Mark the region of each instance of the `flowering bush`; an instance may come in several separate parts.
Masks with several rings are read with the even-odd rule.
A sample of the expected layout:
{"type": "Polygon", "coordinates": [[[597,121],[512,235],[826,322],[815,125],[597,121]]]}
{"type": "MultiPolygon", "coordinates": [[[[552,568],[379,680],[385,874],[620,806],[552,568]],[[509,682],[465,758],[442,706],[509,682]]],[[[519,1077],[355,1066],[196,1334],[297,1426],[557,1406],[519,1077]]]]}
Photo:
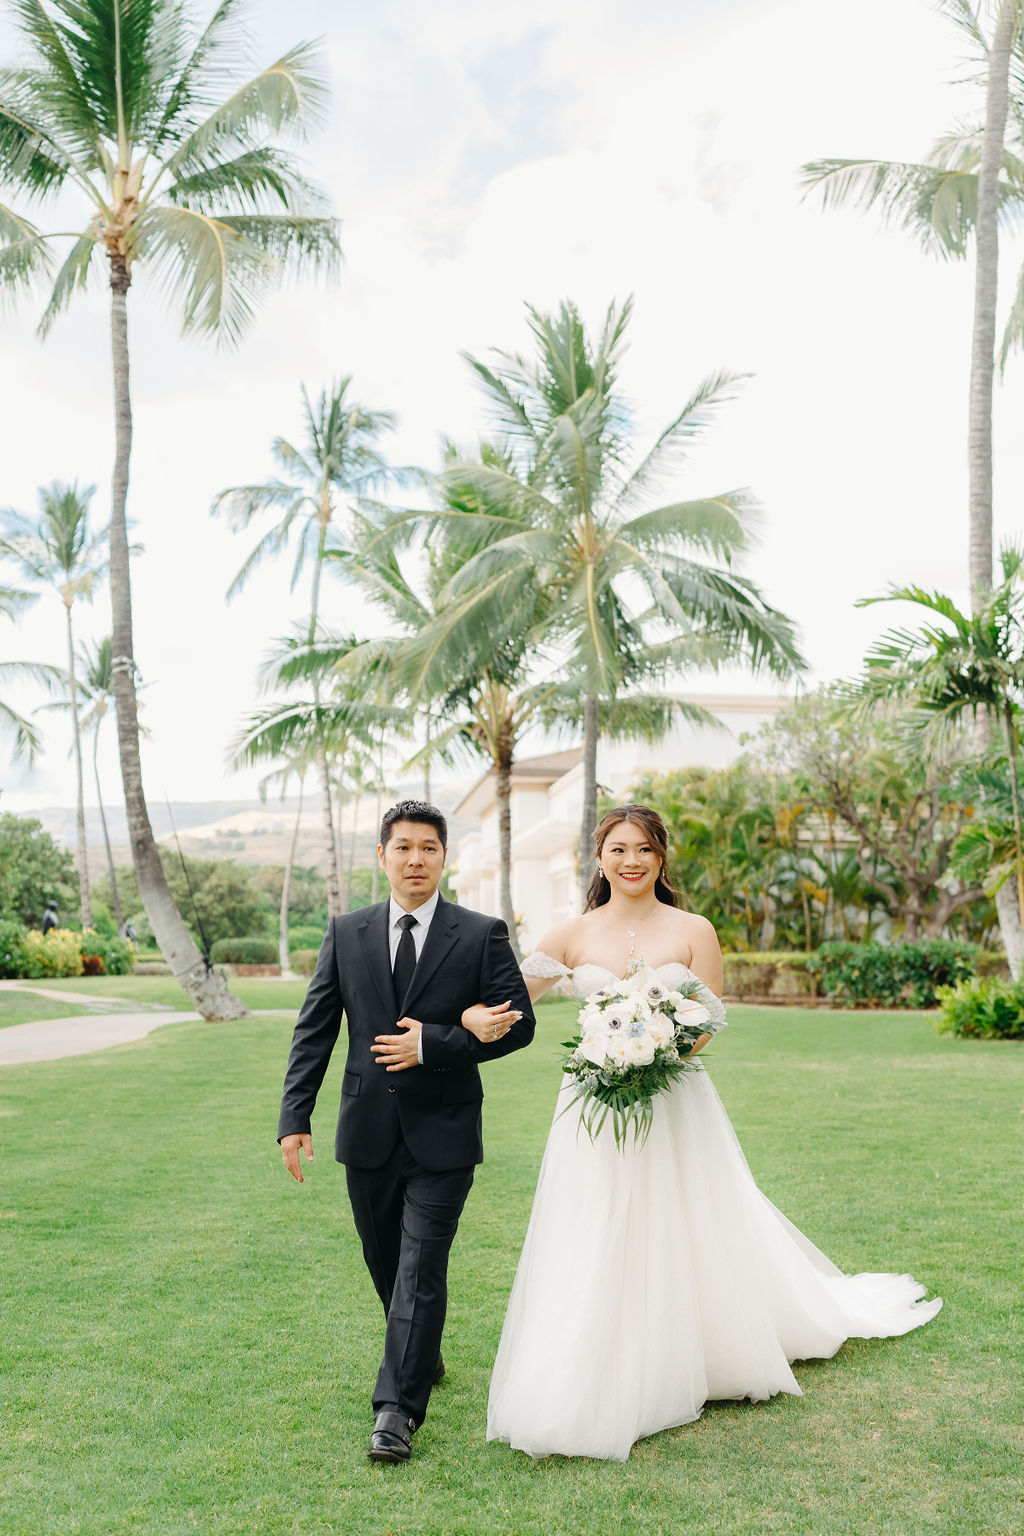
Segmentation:
{"type": "Polygon", "coordinates": [[[592,994],[582,1006],[578,1019],[579,1036],[564,1043],[568,1053],[563,1064],[565,1073],[574,1078],[575,1099],[581,1100],[580,1121],[593,1140],[611,1113],[616,1145],[623,1147],[629,1128],[640,1145],[646,1140],[653,1118],[653,1096],[668,1089],[685,1071],[697,1069],[697,1062],[686,1060],[693,1045],[702,1033],[713,1033],[724,1024],[724,1012],[718,1004],[718,1019],[693,994],[700,991],[712,996],[695,978],[673,990],[641,970],[635,976],[592,994]]]}
{"type": "Polygon", "coordinates": [[[81,976],[83,972],[81,945],[82,936],[80,932],[66,929],[54,929],[44,936],[39,930],[31,930],[25,935],[22,946],[24,968],[21,975],[33,979],[81,976]]]}

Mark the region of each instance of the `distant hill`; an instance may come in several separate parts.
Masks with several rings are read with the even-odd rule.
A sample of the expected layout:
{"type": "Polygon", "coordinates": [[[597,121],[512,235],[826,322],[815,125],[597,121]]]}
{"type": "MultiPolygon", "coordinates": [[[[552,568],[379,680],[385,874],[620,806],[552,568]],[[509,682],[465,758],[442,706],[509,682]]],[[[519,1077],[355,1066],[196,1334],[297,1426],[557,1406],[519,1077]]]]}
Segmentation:
{"type": "MultiPolygon", "coordinates": [[[[155,835],[161,844],[175,846],[175,828],[183,853],[196,857],[227,859],[246,865],[280,865],[286,862],[299,804],[298,796],[282,800],[217,800],[192,802],[150,803],[149,810],[155,835]]],[[[355,809],[351,804],[342,807],[341,863],[347,864],[353,835],[356,840],[354,859],[356,867],[371,862],[377,834],[377,797],[366,795],[355,809]]],[[[322,870],[325,864],[319,796],[315,791],[305,798],[295,858],[296,865],[322,870]]],[[[24,811],[19,814],[36,818],[58,843],[73,850],[77,841],[75,809],[61,807],[24,811]]],[[[98,877],[105,872],[105,856],[99,809],[86,808],[86,826],[90,871],[98,877]]],[[[105,810],[115,862],[120,865],[130,861],[124,806],[113,806],[105,810]]],[[[438,785],[433,791],[435,802],[447,817],[467,789],[466,783],[438,785]]],[[[422,785],[402,785],[383,801],[384,807],[395,798],[422,795],[422,785]]],[[[454,822],[450,830],[453,841],[467,827],[454,822]]]]}

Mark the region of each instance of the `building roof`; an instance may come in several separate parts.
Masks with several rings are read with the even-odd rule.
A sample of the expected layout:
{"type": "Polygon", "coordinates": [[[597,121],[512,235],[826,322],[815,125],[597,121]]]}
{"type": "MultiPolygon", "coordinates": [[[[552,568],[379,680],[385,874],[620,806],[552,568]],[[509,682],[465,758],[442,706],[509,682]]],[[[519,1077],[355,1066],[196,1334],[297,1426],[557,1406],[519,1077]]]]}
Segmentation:
{"type": "MultiPolygon", "coordinates": [[[[551,784],[582,763],[583,753],[580,747],[514,761],[511,771],[512,783],[530,781],[541,786],[551,784]]],[[[489,803],[493,798],[493,785],[498,772],[492,766],[473,784],[456,807],[453,815],[479,814],[480,802],[489,803]]]]}

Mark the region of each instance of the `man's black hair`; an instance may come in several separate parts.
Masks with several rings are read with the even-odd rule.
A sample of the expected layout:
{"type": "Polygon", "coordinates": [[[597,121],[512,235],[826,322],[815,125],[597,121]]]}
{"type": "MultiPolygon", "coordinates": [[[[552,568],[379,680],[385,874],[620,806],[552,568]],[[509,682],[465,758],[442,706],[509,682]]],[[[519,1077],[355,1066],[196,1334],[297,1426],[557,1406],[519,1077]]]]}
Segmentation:
{"type": "Polygon", "coordinates": [[[403,820],[433,826],[443,848],[447,850],[447,824],[444,816],[436,807],[426,802],[415,800],[404,800],[388,809],[383,816],[380,829],[379,842],[382,847],[386,847],[391,835],[392,828],[395,822],[403,820]]]}

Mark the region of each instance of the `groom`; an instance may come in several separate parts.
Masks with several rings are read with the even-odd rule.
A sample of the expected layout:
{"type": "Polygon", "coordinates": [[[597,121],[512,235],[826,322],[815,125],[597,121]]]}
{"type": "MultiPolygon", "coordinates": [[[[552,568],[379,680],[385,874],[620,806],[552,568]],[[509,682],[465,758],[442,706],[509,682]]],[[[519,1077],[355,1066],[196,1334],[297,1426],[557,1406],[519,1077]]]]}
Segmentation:
{"type": "Polygon", "coordinates": [[[372,1460],[407,1461],[413,1433],[423,1421],[432,1385],[445,1372],[439,1348],[446,1314],[448,1254],[477,1164],[482,1161],[481,1116],[482,1085],[477,1065],[531,1043],[534,1015],[503,921],[448,903],[437,892],[446,858],[447,826],[434,806],[407,799],[384,813],[377,852],[391,888],[390,900],[331,920],[292,1040],[278,1130],[285,1168],[301,1183],[300,1153],[313,1161],[310,1117],[345,1015],[348,1023],[348,1045],[335,1147],[336,1159],[345,1164],[350,1201],[366,1264],[386,1313],[385,1349],[373,1396],[374,1426],[368,1453],[372,1460]],[[460,1022],[463,1009],[481,1002],[496,1005],[508,999],[510,1012],[497,1014],[484,1044],[460,1022]]]}

